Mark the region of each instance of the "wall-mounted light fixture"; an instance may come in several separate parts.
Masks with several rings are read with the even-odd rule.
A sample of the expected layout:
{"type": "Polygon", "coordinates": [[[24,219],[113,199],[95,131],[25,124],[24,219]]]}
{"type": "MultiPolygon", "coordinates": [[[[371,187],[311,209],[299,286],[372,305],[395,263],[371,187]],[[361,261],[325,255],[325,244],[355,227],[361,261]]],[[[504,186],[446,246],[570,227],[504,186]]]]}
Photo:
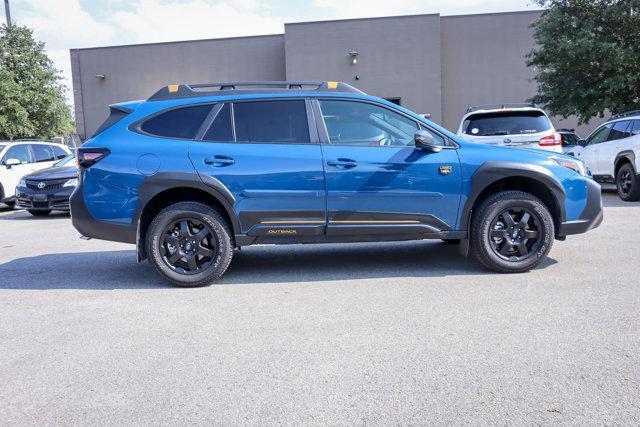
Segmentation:
{"type": "Polygon", "coordinates": [[[352,64],[355,65],[357,64],[357,59],[359,55],[359,52],[357,51],[351,51],[347,53],[352,59],[352,64]]]}
{"type": "Polygon", "coordinates": [[[100,79],[105,79],[106,77],[106,75],[104,74],[99,74],[95,75],[95,78],[100,79]]]}

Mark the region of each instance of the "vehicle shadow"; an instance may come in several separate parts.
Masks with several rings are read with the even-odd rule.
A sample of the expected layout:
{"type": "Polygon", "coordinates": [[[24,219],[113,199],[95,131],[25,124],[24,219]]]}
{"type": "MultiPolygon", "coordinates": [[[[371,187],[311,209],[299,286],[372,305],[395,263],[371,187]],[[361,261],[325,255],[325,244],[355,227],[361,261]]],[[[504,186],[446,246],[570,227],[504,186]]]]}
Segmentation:
{"type": "Polygon", "coordinates": [[[0,209],[1,217],[0,215],[0,220],[28,220],[39,221],[44,220],[63,219],[65,218],[70,219],[70,213],[61,211],[52,211],[49,215],[45,216],[34,216],[29,213],[25,210],[13,209],[8,209],[0,209]]]}
{"type": "Polygon", "coordinates": [[[618,196],[617,192],[614,187],[613,189],[607,188],[603,188],[602,194],[603,200],[603,205],[605,208],[614,207],[640,207],[640,201],[636,202],[628,202],[624,201],[618,196]]]}
{"type": "MultiPolygon", "coordinates": [[[[281,284],[295,282],[320,282],[371,279],[418,278],[493,274],[472,261],[459,256],[456,245],[448,245],[435,241],[419,241],[370,244],[260,246],[246,248],[236,252],[232,264],[227,272],[216,284],[221,285],[281,284]]],[[[77,289],[94,290],[137,289],[170,287],[153,270],[148,263],[136,264],[134,251],[93,252],[52,254],[16,259],[0,265],[0,289],[77,289]]],[[[549,257],[538,268],[544,268],[557,262],[549,257]]]]}

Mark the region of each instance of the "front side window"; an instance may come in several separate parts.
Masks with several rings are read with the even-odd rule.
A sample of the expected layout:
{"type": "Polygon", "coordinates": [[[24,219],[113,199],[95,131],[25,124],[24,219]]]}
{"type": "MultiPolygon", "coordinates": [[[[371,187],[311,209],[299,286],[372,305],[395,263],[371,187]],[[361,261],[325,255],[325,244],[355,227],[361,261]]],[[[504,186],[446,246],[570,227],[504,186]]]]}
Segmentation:
{"type": "MultiPolygon", "coordinates": [[[[334,100],[319,100],[330,144],[335,145],[380,146],[415,146],[415,134],[420,128],[417,122],[391,110],[377,105],[361,102],[334,100]]],[[[444,144],[444,139],[440,136],[432,133],[438,143],[444,144]]]]}
{"type": "Polygon", "coordinates": [[[33,153],[35,158],[35,162],[48,162],[55,161],[56,159],[50,147],[46,145],[34,144],[32,146],[33,153]]]}
{"type": "Polygon", "coordinates": [[[631,130],[632,136],[639,135],[640,135],[640,119],[638,120],[633,120],[631,130]]]}
{"type": "Polygon", "coordinates": [[[56,146],[52,146],[52,148],[54,152],[54,155],[58,158],[56,159],[60,159],[64,158],[69,155],[67,152],[60,147],[56,146]]]}
{"type": "Polygon", "coordinates": [[[33,163],[29,148],[27,144],[21,144],[23,145],[18,145],[10,147],[5,154],[1,162],[5,165],[7,160],[11,159],[15,159],[19,160],[21,164],[33,163]]]}
{"type": "Polygon", "coordinates": [[[588,145],[593,145],[601,143],[605,140],[613,124],[606,124],[597,130],[588,137],[586,141],[588,145]]]}
{"type": "Polygon", "coordinates": [[[207,117],[213,105],[195,105],[192,106],[176,108],[157,115],[145,121],[139,128],[144,132],[156,136],[172,138],[189,139],[194,139],[204,121],[207,117]]]}
{"type": "Polygon", "coordinates": [[[619,140],[631,136],[631,132],[630,127],[631,122],[627,120],[625,121],[619,121],[614,123],[612,128],[608,136],[607,141],[619,140]]]}
{"type": "Polygon", "coordinates": [[[483,113],[473,114],[465,119],[462,129],[464,134],[475,136],[483,136],[516,135],[540,133],[551,129],[552,126],[548,118],[540,111],[509,111],[505,112],[483,113]]]}
{"type": "Polygon", "coordinates": [[[272,143],[309,143],[310,141],[305,102],[304,100],[278,100],[276,101],[263,101],[241,102],[234,103],[234,116],[236,135],[236,141],[241,142],[272,143]]]}

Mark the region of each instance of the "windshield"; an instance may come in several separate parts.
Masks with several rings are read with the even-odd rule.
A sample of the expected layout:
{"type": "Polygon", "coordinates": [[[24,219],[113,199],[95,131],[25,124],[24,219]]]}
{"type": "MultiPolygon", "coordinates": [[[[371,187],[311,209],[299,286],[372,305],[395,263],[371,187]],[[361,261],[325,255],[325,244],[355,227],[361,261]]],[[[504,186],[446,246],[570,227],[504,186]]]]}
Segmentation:
{"type": "Polygon", "coordinates": [[[471,115],[463,122],[463,133],[468,135],[479,136],[532,134],[546,131],[552,128],[550,121],[541,111],[511,111],[509,112],[485,113],[471,115]]]}
{"type": "Polygon", "coordinates": [[[66,157],[65,157],[56,163],[53,165],[57,167],[64,166],[71,166],[75,159],[75,154],[71,154],[66,157]]]}

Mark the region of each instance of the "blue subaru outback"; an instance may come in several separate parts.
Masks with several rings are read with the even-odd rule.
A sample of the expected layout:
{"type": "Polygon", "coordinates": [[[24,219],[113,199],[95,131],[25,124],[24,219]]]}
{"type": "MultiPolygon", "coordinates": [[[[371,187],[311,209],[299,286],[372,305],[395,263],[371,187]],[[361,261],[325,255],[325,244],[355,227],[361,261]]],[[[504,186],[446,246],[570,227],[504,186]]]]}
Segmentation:
{"type": "Polygon", "coordinates": [[[160,275],[180,287],[209,285],[226,271],[236,248],[257,244],[329,243],[437,239],[460,244],[461,251],[474,257],[487,268],[503,273],[524,272],[538,265],[550,251],[554,240],[595,228],[603,221],[600,189],[581,160],[545,151],[490,146],[469,142],[410,111],[339,82],[260,82],[165,86],[147,100],[112,105],[109,118],[78,151],[80,182],[71,198],[72,222],[83,236],[136,244],[139,261],[147,258],[160,275]]]}

